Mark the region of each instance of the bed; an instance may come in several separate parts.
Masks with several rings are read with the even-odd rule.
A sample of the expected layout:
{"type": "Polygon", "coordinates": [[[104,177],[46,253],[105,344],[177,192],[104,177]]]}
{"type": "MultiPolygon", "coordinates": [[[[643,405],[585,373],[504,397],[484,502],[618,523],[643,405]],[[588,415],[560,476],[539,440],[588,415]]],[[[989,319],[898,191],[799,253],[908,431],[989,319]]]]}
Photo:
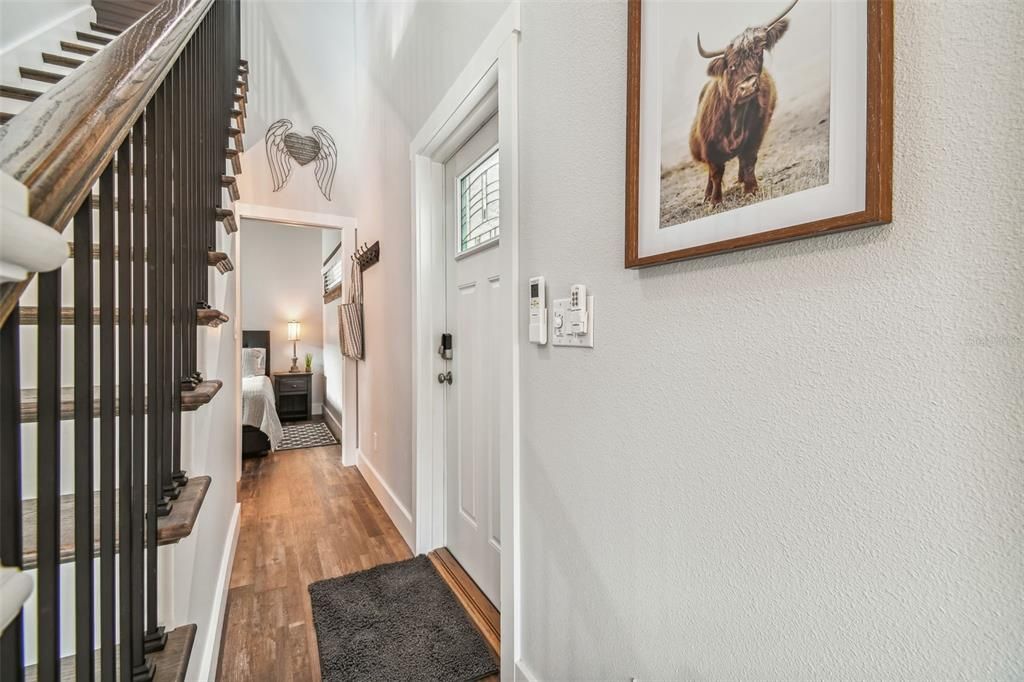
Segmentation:
{"type": "Polygon", "coordinates": [[[270,334],[268,330],[243,330],[242,349],[264,349],[261,372],[247,370],[246,354],[243,350],[242,405],[242,456],[263,456],[276,448],[282,437],[282,427],[277,414],[273,386],[270,373],[270,334]]]}

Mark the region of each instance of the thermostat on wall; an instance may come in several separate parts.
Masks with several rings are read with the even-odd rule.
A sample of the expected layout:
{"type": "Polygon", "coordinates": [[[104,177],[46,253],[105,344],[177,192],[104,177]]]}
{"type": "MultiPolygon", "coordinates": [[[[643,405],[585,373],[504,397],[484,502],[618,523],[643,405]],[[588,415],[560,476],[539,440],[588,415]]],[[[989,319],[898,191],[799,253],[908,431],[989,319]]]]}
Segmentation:
{"type": "Polygon", "coordinates": [[[541,345],[547,344],[547,311],[545,303],[545,281],[543,275],[530,278],[529,285],[530,289],[529,306],[529,341],[541,345]]]}

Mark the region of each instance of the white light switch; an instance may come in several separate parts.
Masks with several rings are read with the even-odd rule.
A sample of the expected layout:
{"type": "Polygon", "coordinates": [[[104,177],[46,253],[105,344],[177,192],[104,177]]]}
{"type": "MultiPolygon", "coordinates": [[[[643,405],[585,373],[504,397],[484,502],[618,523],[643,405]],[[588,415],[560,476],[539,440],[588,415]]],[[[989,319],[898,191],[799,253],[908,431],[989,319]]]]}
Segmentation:
{"type": "Polygon", "coordinates": [[[564,346],[594,348],[594,320],[593,316],[594,304],[594,297],[586,295],[586,310],[582,312],[585,316],[585,326],[580,322],[581,311],[573,309],[579,307],[578,303],[574,306],[571,298],[557,299],[552,302],[552,308],[553,312],[551,342],[553,346],[564,346]],[[573,329],[585,329],[585,333],[573,333],[573,329]]]}

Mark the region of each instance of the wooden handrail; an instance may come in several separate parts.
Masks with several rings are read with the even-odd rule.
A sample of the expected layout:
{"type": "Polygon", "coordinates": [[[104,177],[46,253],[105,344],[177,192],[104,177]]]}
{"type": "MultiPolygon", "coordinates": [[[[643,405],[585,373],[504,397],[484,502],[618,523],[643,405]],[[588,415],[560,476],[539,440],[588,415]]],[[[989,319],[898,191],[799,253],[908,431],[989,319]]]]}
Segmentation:
{"type": "MultiPolygon", "coordinates": [[[[0,129],[0,169],[28,188],[28,214],[32,218],[61,232],[71,219],[158,88],[215,0],[164,0],[118,38],[32,103],[0,129]]],[[[5,320],[28,283],[22,282],[5,284],[0,291],[0,321],[5,320]]]]}

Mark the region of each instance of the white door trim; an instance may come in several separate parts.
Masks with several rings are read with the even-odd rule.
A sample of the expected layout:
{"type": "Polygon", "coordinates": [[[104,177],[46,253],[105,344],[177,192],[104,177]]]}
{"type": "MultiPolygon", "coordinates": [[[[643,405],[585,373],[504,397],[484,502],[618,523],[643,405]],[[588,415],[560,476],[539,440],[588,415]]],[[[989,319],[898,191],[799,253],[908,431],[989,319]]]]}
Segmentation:
{"type": "MultiPolygon", "coordinates": [[[[319,213],[236,201],[233,205],[237,225],[241,228],[243,219],[253,219],[298,226],[342,230],[342,259],[354,252],[356,244],[356,234],[357,222],[355,218],[333,214],[319,213]]],[[[343,357],[345,365],[340,409],[342,414],[342,465],[353,466],[358,463],[357,422],[358,413],[357,372],[357,361],[343,357]]],[[[240,240],[244,239],[243,230],[239,229],[236,235],[240,250],[240,240]]],[[[237,297],[239,308],[239,319],[241,319],[241,298],[237,297]]],[[[241,339],[240,334],[236,341],[240,350],[241,339]]],[[[244,268],[244,264],[235,259],[239,267],[244,268]]],[[[240,277],[235,279],[240,282],[240,277]]]]}
{"type": "Polygon", "coordinates": [[[515,661],[519,659],[518,632],[520,598],[518,560],[519,534],[519,349],[518,344],[519,288],[518,255],[519,229],[518,58],[520,23],[519,3],[514,1],[495,25],[410,145],[412,183],[413,304],[412,319],[413,415],[416,553],[426,552],[444,545],[444,400],[436,380],[443,361],[435,351],[444,328],[445,275],[443,163],[470,132],[477,117],[482,124],[498,108],[488,111],[487,103],[497,85],[497,107],[500,103],[499,146],[501,153],[501,234],[503,258],[502,271],[509,273],[509,287],[502,286],[503,331],[511,340],[509,356],[501,358],[501,396],[509,403],[501,406],[500,470],[502,555],[501,560],[501,640],[502,680],[513,680],[515,661]]]}

